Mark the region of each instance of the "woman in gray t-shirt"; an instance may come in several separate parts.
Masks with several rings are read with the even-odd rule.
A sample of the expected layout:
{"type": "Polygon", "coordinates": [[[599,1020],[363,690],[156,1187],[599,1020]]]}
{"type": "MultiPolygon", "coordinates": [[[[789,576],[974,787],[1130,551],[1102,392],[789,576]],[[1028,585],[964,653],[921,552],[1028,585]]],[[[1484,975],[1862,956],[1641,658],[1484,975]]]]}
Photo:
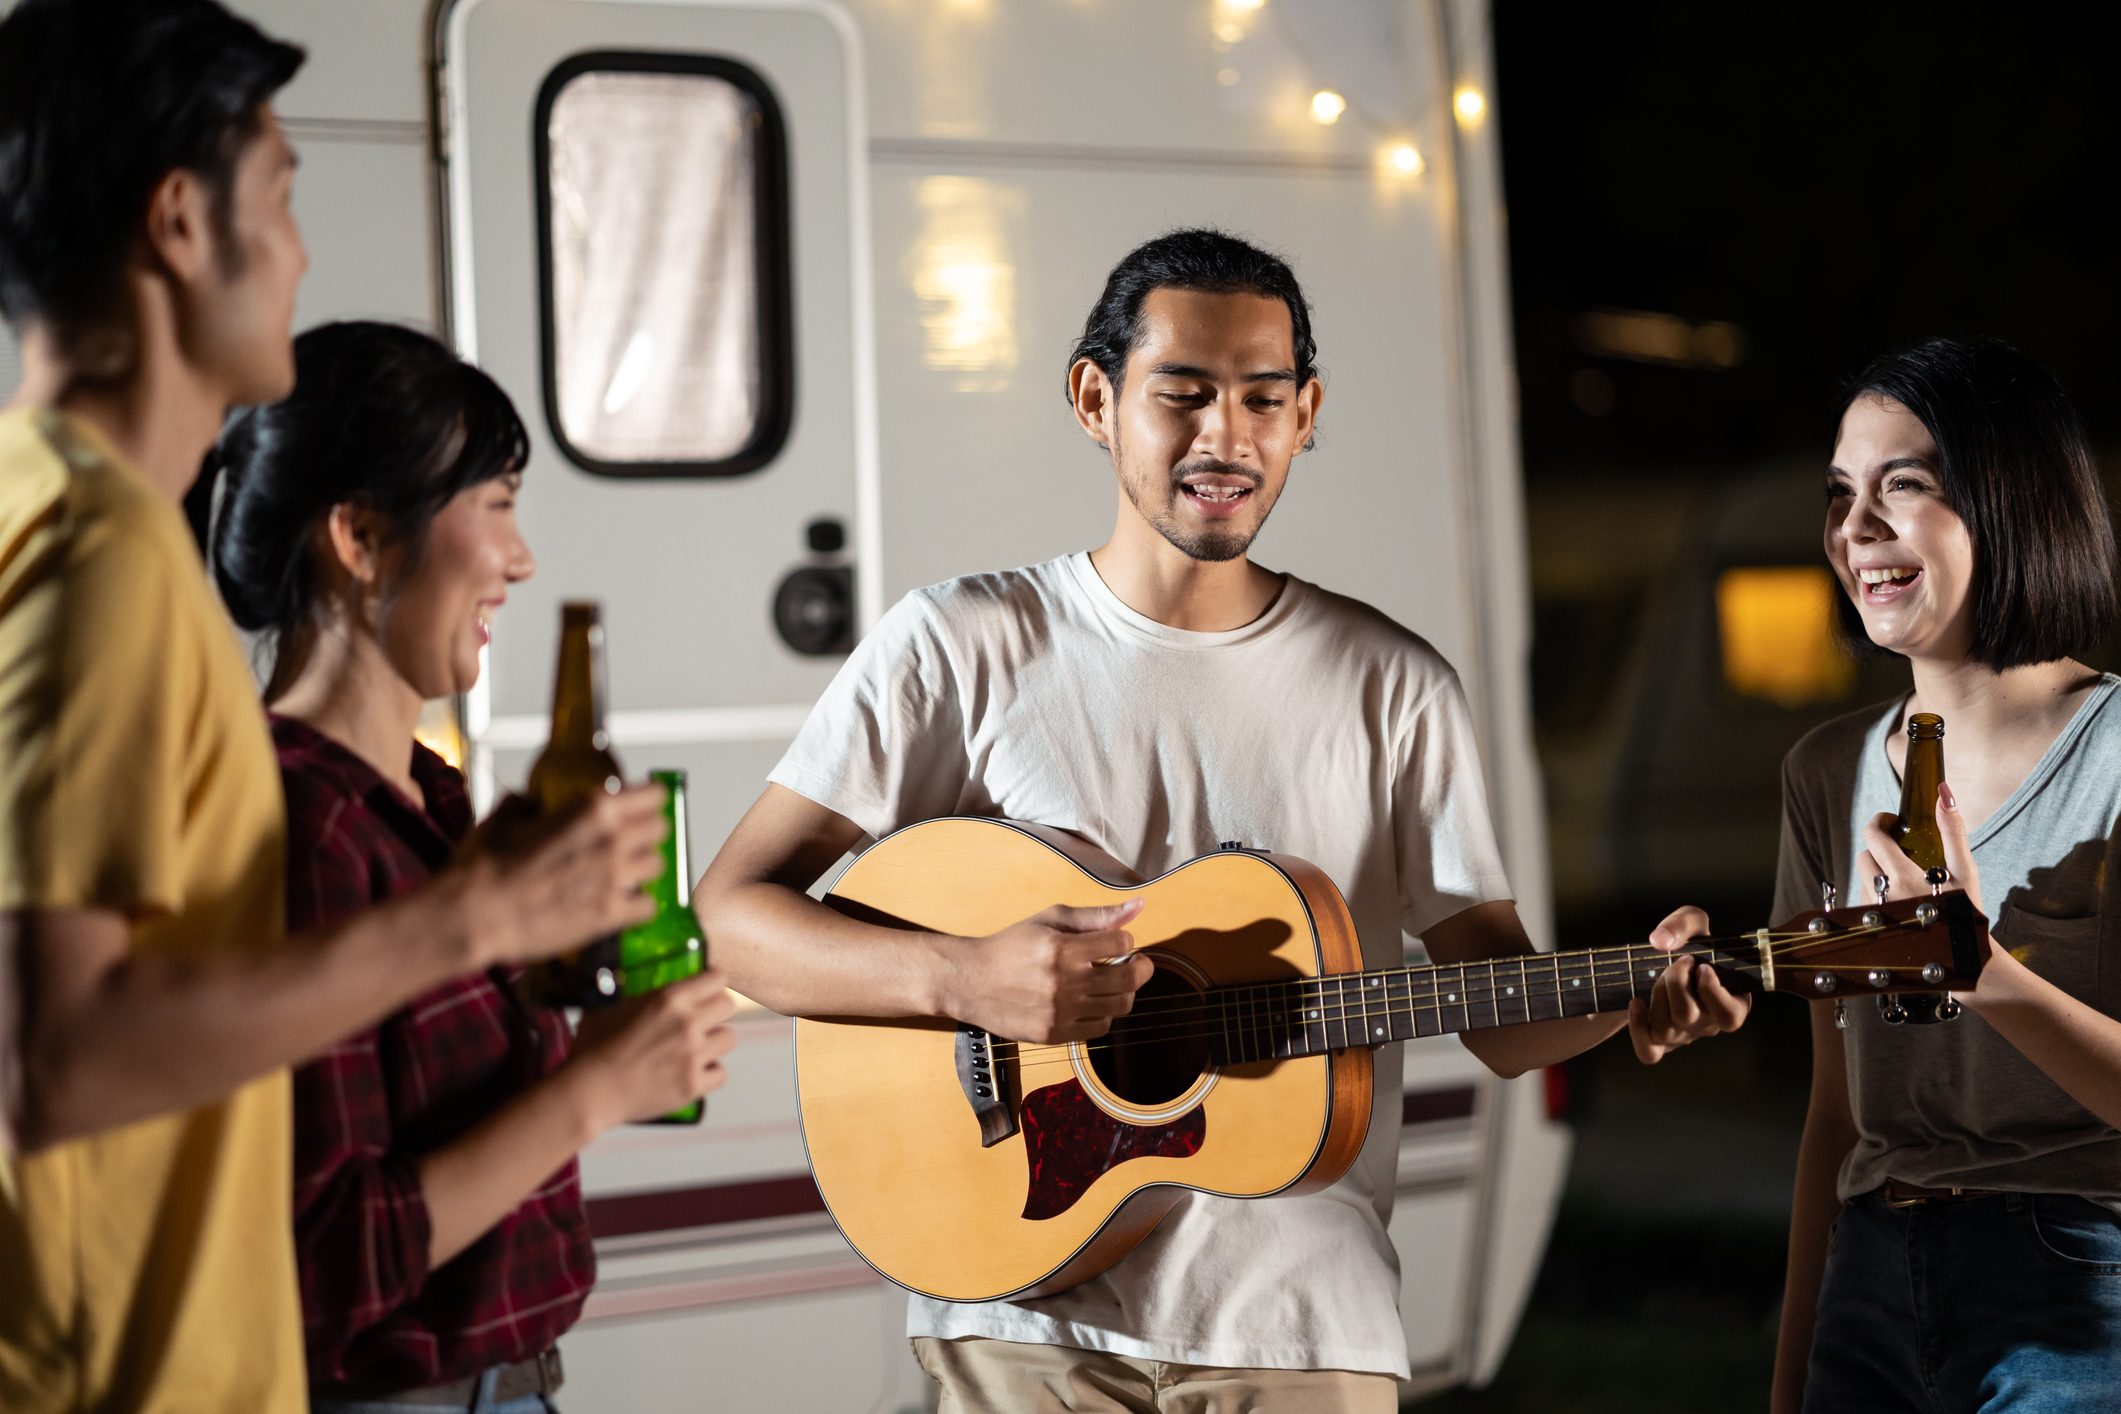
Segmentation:
{"type": "MultiPolygon", "coordinates": [[[[1825,555],[1842,588],[1849,637],[1908,659],[1911,694],[1818,728],[1786,757],[1776,917],[1816,906],[1824,882],[1854,900],[1882,873],[1896,897],[1926,891],[1921,872],[1890,839],[1910,711],[1936,712],[1947,721],[1949,781],[1938,800],[1949,870],[1991,916],[1998,947],[1959,1020],[1928,1026],[1887,1026],[1872,1006],[1815,1011],[1813,1089],[1799,1159],[1773,1405],[1775,1411],[2121,1410],[2121,882],[2121,682],[2074,659],[2101,644],[2114,620],[2116,551],[2106,500],[2076,415],[2054,379],[2016,351],[1992,341],[1935,340],[1873,364],[1846,399],[1826,485],[1825,555]]],[[[1700,910],[1682,909],[1661,926],[1685,936],[1708,931],[1700,910]]]]}

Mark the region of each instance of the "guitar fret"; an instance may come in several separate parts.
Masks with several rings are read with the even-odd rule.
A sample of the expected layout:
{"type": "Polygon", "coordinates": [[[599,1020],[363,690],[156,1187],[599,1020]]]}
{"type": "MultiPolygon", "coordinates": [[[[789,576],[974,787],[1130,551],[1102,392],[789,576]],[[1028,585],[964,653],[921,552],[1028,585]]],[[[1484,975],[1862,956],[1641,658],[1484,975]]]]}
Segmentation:
{"type": "Polygon", "coordinates": [[[1535,1021],[1554,1020],[1561,1016],[1556,958],[1552,955],[1538,955],[1520,959],[1520,966],[1528,1017],[1535,1021]]]}
{"type": "Polygon", "coordinates": [[[1416,1038],[1419,1033],[1418,1014],[1414,1005],[1414,988],[1413,975],[1408,969],[1399,969],[1388,975],[1386,990],[1394,1039],[1404,1040],[1416,1038]]]}
{"type": "Polygon", "coordinates": [[[1634,995],[1632,949],[1627,948],[1595,949],[1592,954],[1595,970],[1594,989],[1599,1011],[1622,1010],[1634,995]]]}
{"type": "Polygon", "coordinates": [[[1410,990],[1416,994],[1415,1011],[1415,1034],[1420,1035],[1445,1035],[1441,1006],[1442,992],[1437,970],[1432,968],[1422,971],[1420,984],[1414,984],[1414,974],[1409,974],[1410,990]],[[1424,1019],[1421,1008],[1427,1006],[1428,1014],[1424,1019]]]}

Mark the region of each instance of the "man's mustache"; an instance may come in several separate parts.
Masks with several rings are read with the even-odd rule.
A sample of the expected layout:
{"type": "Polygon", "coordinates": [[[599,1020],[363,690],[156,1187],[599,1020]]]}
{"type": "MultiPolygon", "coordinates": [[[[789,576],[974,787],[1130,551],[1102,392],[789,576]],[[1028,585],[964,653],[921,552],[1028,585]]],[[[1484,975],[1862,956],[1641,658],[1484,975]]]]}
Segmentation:
{"type": "Polygon", "coordinates": [[[1208,474],[1248,482],[1255,492],[1262,487],[1264,482],[1263,475],[1255,470],[1238,464],[1212,459],[1201,459],[1182,464],[1173,470],[1172,477],[1174,486],[1181,484],[1189,476],[1208,474]]]}

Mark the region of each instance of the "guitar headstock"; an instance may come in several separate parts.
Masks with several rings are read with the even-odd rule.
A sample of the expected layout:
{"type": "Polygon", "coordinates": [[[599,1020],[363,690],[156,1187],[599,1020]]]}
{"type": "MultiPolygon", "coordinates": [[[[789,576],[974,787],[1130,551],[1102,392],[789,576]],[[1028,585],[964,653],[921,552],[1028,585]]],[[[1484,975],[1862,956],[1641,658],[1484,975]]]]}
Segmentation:
{"type": "Polygon", "coordinates": [[[1885,903],[1804,913],[1768,931],[1766,942],[1773,977],[1761,979],[1774,990],[1819,1001],[1905,992],[1935,992],[1972,989],[1991,948],[1987,921],[1961,890],[1885,903]]]}

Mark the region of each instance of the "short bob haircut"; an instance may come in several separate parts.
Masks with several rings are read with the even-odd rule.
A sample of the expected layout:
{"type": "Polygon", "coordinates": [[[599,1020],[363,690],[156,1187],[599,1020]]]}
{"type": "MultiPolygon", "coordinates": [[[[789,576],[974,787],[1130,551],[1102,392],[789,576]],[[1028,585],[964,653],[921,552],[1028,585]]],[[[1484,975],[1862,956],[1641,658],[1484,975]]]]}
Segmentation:
{"type": "Polygon", "coordinates": [[[186,506],[198,525],[220,482],[219,507],[207,545],[216,586],[239,628],[263,636],[272,658],[267,701],[284,693],[306,662],[328,607],[319,529],[335,506],[348,503],[376,513],[384,523],[387,547],[407,553],[400,572],[418,563],[433,518],[461,491],[524,469],[529,451],[526,431],[511,401],[493,379],[423,332],[380,322],[351,321],[322,324],[295,339],[296,385],[285,402],[240,411],[229,419],[186,506]]]}
{"type": "MultiPolygon", "coordinates": [[[[2014,348],[1995,339],[1934,339],[1876,360],[1855,379],[1841,403],[1842,414],[1862,396],[1882,396],[1905,408],[1923,424],[1938,447],[1943,498],[1968,528],[1975,559],[1971,657],[1995,671],[2086,655],[2105,642],[2116,617],[2116,542],[2108,501],[2086,436],[2074,408],[2053,375],[2014,348]]],[[[1841,630],[1852,647],[1875,652],[1853,603],[1837,595],[1841,630]]]]}

